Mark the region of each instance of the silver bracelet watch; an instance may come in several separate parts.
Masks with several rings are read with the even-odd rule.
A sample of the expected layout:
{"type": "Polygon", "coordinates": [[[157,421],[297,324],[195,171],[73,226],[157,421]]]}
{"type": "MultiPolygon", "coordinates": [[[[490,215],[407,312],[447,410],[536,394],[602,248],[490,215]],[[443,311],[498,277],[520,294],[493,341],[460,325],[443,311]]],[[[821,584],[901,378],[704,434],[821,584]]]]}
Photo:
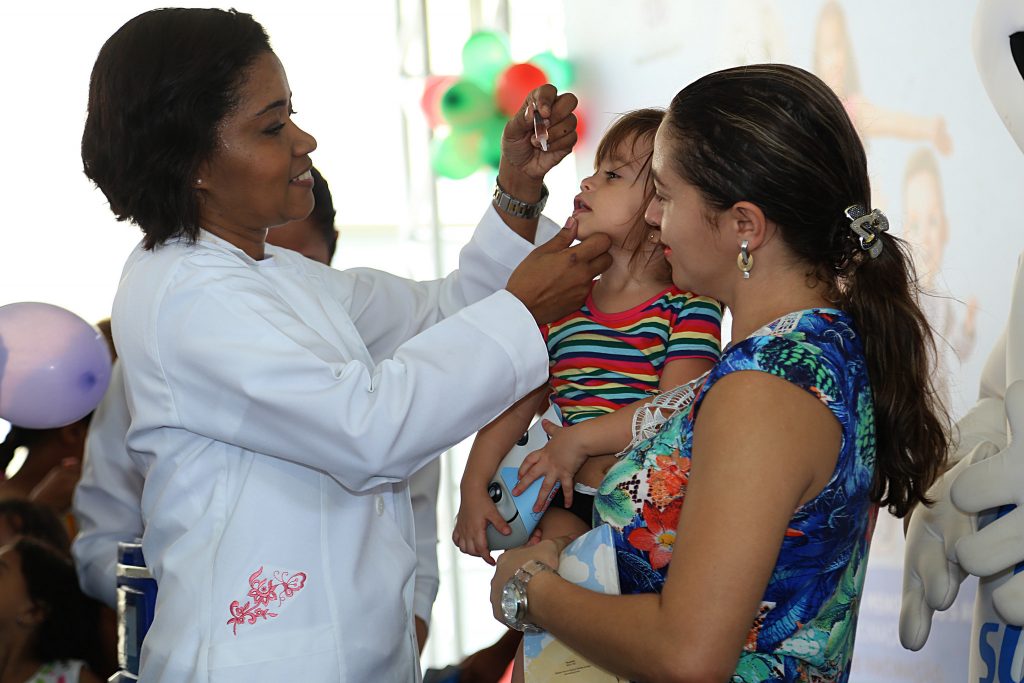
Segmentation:
{"type": "Polygon", "coordinates": [[[537,560],[530,560],[517,570],[513,576],[508,580],[503,588],[501,598],[501,611],[505,622],[510,628],[524,632],[538,632],[543,630],[525,621],[528,608],[527,589],[528,584],[533,577],[543,572],[548,571],[556,573],[551,567],[537,560]]]}
{"type": "Polygon", "coordinates": [[[546,185],[541,184],[541,197],[536,203],[531,203],[520,200],[507,193],[500,185],[496,183],[492,198],[495,207],[504,212],[514,217],[529,219],[538,218],[546,204],[549,194],[546,185]]]}

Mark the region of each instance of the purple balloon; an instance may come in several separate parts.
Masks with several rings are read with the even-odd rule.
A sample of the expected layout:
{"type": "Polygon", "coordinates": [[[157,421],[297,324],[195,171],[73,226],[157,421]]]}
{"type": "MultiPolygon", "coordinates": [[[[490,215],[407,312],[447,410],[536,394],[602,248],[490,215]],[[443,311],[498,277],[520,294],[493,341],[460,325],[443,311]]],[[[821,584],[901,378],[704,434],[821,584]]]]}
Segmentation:
{"type": "Polygon", "coordinates": [[[106,339],[92,325],[68,310],[46,303],[22,302],[0,306],[0,417],[18,426],[34,429],[54,428],[70,424],[86,416],[98,405],[109,383],[111,368],[111,358],[106,339]]]}

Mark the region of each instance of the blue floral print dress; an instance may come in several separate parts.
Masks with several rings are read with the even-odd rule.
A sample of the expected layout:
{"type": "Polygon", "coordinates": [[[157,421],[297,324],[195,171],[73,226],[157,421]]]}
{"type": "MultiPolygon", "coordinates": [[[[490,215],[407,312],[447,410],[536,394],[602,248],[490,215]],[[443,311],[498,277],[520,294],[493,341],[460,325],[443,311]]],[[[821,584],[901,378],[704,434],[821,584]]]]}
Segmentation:
{"type": "Polygon", "coordinates": [[[813,309],[785,315],[725,351],[717,366],[695,382],[693,402],[667,419],[655,435],[635,445],[608,472],[595,498],[594,523],[608,523],[614,531],[622,593],[661,592],[671,559],[676,528],[688,485],[693,425],[702,399],[717,380],[732,372],[753,370],[773,374],[809,391],[831,410],[842,427],[842,445],[833,476],[820,494],[794,511],[758,614],[752,616],[752,627],[732,679],[734,683],[773,682],[844,682],[848,680],[860,597],[877,507],[869,498],[875,464],[875,430],[872,397],[861,343],[847,314],[833,309],[813,309]]]}

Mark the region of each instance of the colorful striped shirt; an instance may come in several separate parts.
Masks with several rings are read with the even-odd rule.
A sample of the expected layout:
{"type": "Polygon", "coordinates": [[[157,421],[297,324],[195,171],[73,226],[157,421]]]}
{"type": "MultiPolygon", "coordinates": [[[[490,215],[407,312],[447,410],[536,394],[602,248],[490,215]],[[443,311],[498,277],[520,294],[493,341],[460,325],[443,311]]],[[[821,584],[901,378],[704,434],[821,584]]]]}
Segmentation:
{"type": "Polygon", "coordinates": [[[715,363],[720,355],[722,309],[717,301],[671,287],[630,310],[616,313],[604,313],[596,308],[591,292],[582,308],[560,320],[542,327],[550,358],[550,383],[553,393],[552,400],[561,410],[565,424],[572,424],[608,413],[658,392],[660,375],[667,362],[682,359],[706,359],[715,363]]]}

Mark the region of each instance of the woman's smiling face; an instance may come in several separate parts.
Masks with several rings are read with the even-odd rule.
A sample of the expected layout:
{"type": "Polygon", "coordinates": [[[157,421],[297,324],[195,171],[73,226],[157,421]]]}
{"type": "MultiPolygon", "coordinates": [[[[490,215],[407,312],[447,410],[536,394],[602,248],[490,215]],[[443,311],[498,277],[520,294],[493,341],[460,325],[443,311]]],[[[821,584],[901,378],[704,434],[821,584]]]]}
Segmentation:
{"type": "Polygon", "coordinates": [[[267,52],[258,56],[247,73],[238,93],[238,104],[219,124],[217,147],[209,159],[200,165],[195,187],[200,193],[200,226],[221,235],[245,233],[305,218],[313,209],[311,161],[308,155],[316,148],[316,140],[292,121],[291,92],[283,66],[275,54],[267,52]]]}

